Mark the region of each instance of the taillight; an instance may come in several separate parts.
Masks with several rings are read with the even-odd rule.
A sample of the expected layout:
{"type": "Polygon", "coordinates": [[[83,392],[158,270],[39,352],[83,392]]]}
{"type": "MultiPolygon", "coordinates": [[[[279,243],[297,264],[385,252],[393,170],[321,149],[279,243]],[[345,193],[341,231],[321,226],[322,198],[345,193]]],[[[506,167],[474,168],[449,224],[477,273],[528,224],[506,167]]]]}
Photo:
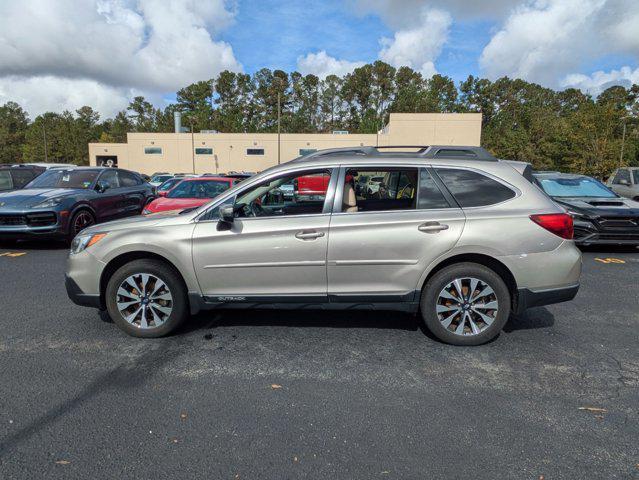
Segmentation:
{"type": "Polygon", "coordinates": [[[573,239],[573,221],[572,216],[566,213],[560,213],[558,214],[545,214],[531,215],[530,219],[542,227],[554,234],[565,239],[573,239]]]}

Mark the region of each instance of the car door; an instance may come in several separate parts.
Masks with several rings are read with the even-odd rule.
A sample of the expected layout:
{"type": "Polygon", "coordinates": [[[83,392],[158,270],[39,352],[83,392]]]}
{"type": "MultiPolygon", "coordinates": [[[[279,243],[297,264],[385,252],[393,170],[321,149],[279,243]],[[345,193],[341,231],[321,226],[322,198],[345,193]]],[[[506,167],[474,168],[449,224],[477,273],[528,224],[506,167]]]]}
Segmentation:
{"type": "Polygon", "coordinates": [[[97,190],[91,202],[95,209],[99,222],[113,220],[119,218],[121,208],[122,198],[116,169],[107,169],[101,173],[96,182],[96,188],[103,187],[102,191],[97,190]]]}
{"type": "Polygon", "coordinates": [[[374,302],[392,302],[412,300],[420,278],[430,263],[455,245],[464,227],[465,217],[461,209],[456,206],[448,193],[444,193],[426,168],[409,164],[401,167],[378,165],[358,167],[345,166],[341,168],[333,214],[331,219],[327,259],[328,291],[331,302],[369,301],[374,302]],[[360,176],[371,178],[384,177],[374,192],[360,189],[360,194],[355,194],[353,185],[357,184],[360,176]]]}
{"type": "Polygon", "coordinates": [[[336,182],[335,168],[297,169],[284,173],[273,174],[240,190],[229,202],[235,205],[237,218],[229,225],[219,223],[216,208],[211,211],[207,220],[199,221],[194,229],[192,246],[194,267],[202,292],[211,301],[275,301],[288,302],[327,301],[326,256],[331,205],[336,182]],[[285,196],[279,187],[311,173],[330,176],[327,192],[312,199],[295,196],[285,196]]]}
{"type": "Polygon", "coordinates": [[[147,196],[147,190],[140,178],[131,172],[123,170],[118,170],[117,172],[120,191],[122,198],[118,208],[120,210],[119,217],[123,217],[140,214],[146,202],[147,196]]]}

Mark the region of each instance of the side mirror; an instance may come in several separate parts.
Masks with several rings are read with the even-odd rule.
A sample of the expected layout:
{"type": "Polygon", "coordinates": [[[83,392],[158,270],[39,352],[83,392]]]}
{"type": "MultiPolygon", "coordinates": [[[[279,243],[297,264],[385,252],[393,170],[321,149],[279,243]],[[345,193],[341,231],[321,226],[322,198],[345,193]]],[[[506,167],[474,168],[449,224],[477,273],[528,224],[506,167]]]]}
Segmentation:
{"type": "Polygon", "coordinates": [[[99,193],[103,193],[109,188],[109,184],[107,182],[99,181],[96,185],[95,190],[99,193]]]}
{"type": "Polygon", "coordinates": [[[222,206],[219,210],[220,221],[229,224],[233,224],[235,217],[235,211],[234,206],[230,205],[225,205],[227,206],[222,206]]]}

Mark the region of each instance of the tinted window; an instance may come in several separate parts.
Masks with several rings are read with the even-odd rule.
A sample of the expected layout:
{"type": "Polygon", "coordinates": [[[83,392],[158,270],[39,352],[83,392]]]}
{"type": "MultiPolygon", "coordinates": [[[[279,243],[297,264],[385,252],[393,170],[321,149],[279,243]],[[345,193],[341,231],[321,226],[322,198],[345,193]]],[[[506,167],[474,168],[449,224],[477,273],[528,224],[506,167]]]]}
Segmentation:
{"type": "Polygon", "coordinates": [[[116,170],[107,170],[100,176],[99,181],[100,183],[105,185],[112,189],[120,187],[120,184],[118,179],[116,170]]]}
{"type": "Polygon", "coordinates": [[[435,157],[476,157],[476,155],[473,151],[469,150],[457,149],[441,149],[436,152],[435,157]]]}
{"type": "Polygon", "coordinates": [[[144,149],[144,153],[146,154],[157,155],[161,155],[162,153],[162,148],[160,147],[145,147],[144,149]]]}
{"type": "Polygon", "coordinates": [[[514,191],[500,183],[484,175],[469,170],[459,169],[455,169],[437,168],[436,170],[443,182],[457,201],[463,207],[472,207],[496,204],[512,198],[516,195],[514,191]]]}
{"type": "Polygon", "coordinates": [[[11,171],[11,175],[12,175],[15,188],[22,188],[33,179],[35,175],[32,170],[20,168],[21,169],[15,169],[11,171]]]}
{"type": "Polygon", "coordinates": [[[262,148],[250,148],[246,150],[246,154],[249,155],[264,155],[264,149],[262,148]]]}
{"type": "Polygon", "coordinates": [[[637,185],[639,184],[639,169],[634,169],[633,172],[634,184],[637,185]]]}
{"type": "Polygon", "coordinates": [[[29,188],[58,188],[87,189],[92,186],[99,173],[97,170],[89,170],[79,169],[75,170],[55,169],[51,169],[37,177],[26,186],[29,188]]]}
{"type": "Polygon", "coordinates": [[[416,208],[418,177],[418,168],[376,168],[349,169],[346,174],[346,183],[352,186],[355,196],[354,200],[347,198],[348,189],[345,185],[343,204],[343,211],[353,212],[363,211],[407,210],[416,208]]]}
{"type": "Polygon", "coordinates": [[[195,148],[195,154],[198,155],[212,155],[213,153],[213,148],[197,147],[199,148],[195,148]]]}
{"type": "Polygon", "coordinates": [[[323,212],[327,189],[329,184],[331,175],[329,170],[311,170],[282,176],[262,182],[239,194],[235,204],[240,207],[237,213],[238,217],[256,217],[279,216],[310,214],[318,214],[323,212]]]}
{"type": "Polygon", "coordinates": [[[617,173],[614,179],[613,184],[621,184],[621,181],[624,180],[629,183],[630,183],[630,174],[629,170],[625,169],[620,169],[617,173]]]}
{"type": "Polygon", "coordinates": [[[225,181],[205,180],[189,180],[180,183],[168,193],[167,198],[213,198],[230,188],[230,183],[225,181]]]}
{"type": "Polygon", "coordinates": [[[10,174],[8,170],[0,170],[0,191],[3,191],[13,189],[13,182],[10,174]]]}
{"type": "Polygon", "coordinates": [[[141,184],[141,180],[134,174],[130,172],[122,171],[118,171],[118,175],[120,186],[125,187],[129,187],[136,186],[141,184]]]}
{"type": "Polygon", "coordinates": [[[418,197],[418,208],[423,209],[428,209],[449,208],[450,206],[431,176],[429,172],[425,169],[420,169],[420,177],[418,197]]]}

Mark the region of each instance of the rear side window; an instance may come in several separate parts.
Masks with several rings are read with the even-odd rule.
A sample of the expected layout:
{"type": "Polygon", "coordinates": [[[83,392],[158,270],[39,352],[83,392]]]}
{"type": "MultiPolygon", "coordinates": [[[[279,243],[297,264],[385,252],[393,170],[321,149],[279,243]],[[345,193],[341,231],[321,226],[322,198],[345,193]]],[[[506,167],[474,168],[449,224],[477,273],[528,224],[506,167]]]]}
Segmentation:
{"type": "Polygon", "coordinates": [[[443,195],[430,174],[426,169],[422,168],[420,171],[420,176],[418,196],[418,209],[430,209],[449,208],[450,206],[448,202],[443,195]]]}
{"type": "Polygon", "coordinates": [[[410,168],[364,167],[356,169],[349,169],[346,173],[346,183],[345,187],[343,211],[353,212],[400,210],[411,210],[416,208],[418,177],[418,168],[410,168]]]}
{"type": "Polygon", "coordinates": [[[504,185],[486,176],[470,170],[458,169],[437,168],[436,172],[459,204],[464,208],[491,205],[499,203],[515,197],[516,193],[512,190],[504,185]]]}
{"type": "Polygon", "coordinates": [[[15,169],[11,171],[13,179],[14,187],[17,188],[22,188],[28,183],[35,177],[34,173],[29,169],[25,169],[19,168],[21,169],[15,169]]]}
{"type": "Polygon", "coordinates": [[[136,186],[142,184],[141,179],[132,173],[124,171],[119,171],[118,174],[119,183],[121,187],[131,187],[136,186]]]}

